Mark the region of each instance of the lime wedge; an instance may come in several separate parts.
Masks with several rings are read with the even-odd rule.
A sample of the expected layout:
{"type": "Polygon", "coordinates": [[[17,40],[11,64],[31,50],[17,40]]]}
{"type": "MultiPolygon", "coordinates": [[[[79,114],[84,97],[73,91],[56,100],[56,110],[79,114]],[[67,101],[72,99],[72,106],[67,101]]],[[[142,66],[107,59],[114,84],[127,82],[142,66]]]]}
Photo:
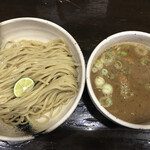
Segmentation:
{"type": "Polygon", "coordinates": [[[34,85],[34,81],[32,79],[28,78],[23,78],[19,80],[18,80],[15,85],[14,88],[14,95],[17,97],[21,97],[26,93],[32,90],[32,89],[34,85]]]}

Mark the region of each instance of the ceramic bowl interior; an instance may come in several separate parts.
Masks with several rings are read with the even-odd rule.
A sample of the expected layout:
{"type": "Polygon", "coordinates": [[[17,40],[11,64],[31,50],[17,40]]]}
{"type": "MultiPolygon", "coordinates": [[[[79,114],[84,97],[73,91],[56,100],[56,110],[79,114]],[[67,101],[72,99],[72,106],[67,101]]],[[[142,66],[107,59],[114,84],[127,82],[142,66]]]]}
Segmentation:
{"type": "Polygon", "coordinates": [[[137,42],[143,44],[147,44],[145,45],[150,46],[150,34],[142,32],[136,31],[126,31],[124,32],[118,33],[111,36],[107,38],[101,42],[100,43],[94,50],[91,55],[88,61],[87,67],[86,78],[88,89],[89,94],[94,104],[99,111],[105,116],[109,119],[119,124],[130,128],[139,129],[150,129],[150,122],[148,122],[144,124],[137,124],[129,123],[125,121],[119,119],[114,116],[110,113],[102,106],[100,104],[98,100],[95,95],[91,85],[90,74],[91,68],[93,64],[101,52],[102,52],[108,47],[120,42],[137,42]]]}
{"type": "MultiPolygon", "coordinates": [[[[70,101],[70,103],[63,107],[61,113],[55,118],[50,120],[48,124],[39,127],[39,130],[45,130],[45,132],[49,132],[55,129],[59,126],[72,114],[76,107],[82,95],[84,87],[85,81],[85,64],[83,56],[79,46],[78,45],[74,38],[65,30],[61,27],[49,21],[41,19],[35,18],[18,18],[6,21],[0,23],[0,43],[4,43],[8,40],[14,40],[16,41],[24,39],[31,40],[39,40],[43,42],[47,42],[54,39],[59,38],[63,38],[67,43],[75,61],[79,64],[79,67],[77,68],[79,89],[76,98],[70,101]]],[[[0,140],[13,141],[21,141],[28,140],[34,138],[34,136],[32,135],[26,136],[13,130],[14,129],[8,129],[7,127],[0,125],[0,140]]]]}

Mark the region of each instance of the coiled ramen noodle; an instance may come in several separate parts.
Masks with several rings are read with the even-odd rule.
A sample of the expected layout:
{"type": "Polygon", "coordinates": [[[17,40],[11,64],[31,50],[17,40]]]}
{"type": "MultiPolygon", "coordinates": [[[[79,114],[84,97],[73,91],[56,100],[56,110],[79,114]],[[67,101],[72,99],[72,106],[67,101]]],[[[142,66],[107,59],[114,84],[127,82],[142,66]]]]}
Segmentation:
{"type": "Polygon", "coordinates": [[[77,80],[77,74],[76,69],[77,65],[73,59],[71,54],[64,40],[62,39],[57,39],[47,43],[43,43],[39,41],[27,40],[22,40],[17,42],[11,41],[7,41],[2,47],[0,53],[0,68],[1,72],[0,77],[0,119],[3,123],[14,126],[27,124],[28,123],[32,125],[32,126],[37,125],[38,121],[36,120],[40,118],[45,118],[44,123],[48,122],[50,118],[54,117],[60,113],[62,106],[68,103],[71,99],[75,97],[78,89],[77,80]],[[23,96],[19,98],[15,97],[13,91],[14,86],[17,81],[24,77],[28,77],[35,81],[35,85],[31,91],[27,93],[23,96]],[[48,115],[45,113],[49,112],[48,115]]]}

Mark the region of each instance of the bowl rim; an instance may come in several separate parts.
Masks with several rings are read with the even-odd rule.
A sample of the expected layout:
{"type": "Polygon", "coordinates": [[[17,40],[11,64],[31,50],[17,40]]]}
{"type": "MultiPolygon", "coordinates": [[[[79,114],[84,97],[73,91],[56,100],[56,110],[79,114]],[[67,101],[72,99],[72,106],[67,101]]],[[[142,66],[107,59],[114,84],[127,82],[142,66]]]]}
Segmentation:
{"type": "Polygon", "coordinates": [[[18,17],[20,18],[15,18],[0,22],[0,26],[4,26],[4,25],[16,22],[25,21],[34,21],[49,25],[55,28],[61,32],[68,38],[69,38],[72,43],[77,51],[78,55],[81,62],[81,71],[82,73],[81,78],[81,82],[79,90],[77,95],[73,104],[66,114],[61,118],[53,128],[47,132],[48,128],[45,132],[37,133],[36,135],[22,136],[24,137],[18,136],[20,137],[14,137],[0,136],[0,139],[5,141],[16,142],[21,142],[34,139],[36,136],[38,134],[38,135],[50,132],[57,128],[58,127],[67,120],[72,113],[73,113],[79,102],[82,96],[84,90],[85,84],[85,62],[84,57],[80,48],[77,42],[74,38],[69,32],[59,25],[51,21],[39,18],[31,17],[18,17]]]}
{"type": "Polygon", "coordinates": [[[95,95],[91,85],[90,77],[90,73],[91,67],[93,63],[94,57],[96,57],[97,52],[100,51],[100,48],[111,40],[112,40],[119,37],[126,35],[132,35],[137,36],[135,35],[141,36],[145,36],[149,38],[150,38],[150,34],[145,32],[139,31],[122,31],[124,32],[119,32],[112,35],[111,35],[105,39],[100,42],[95,48],[90,56],[87,64],[86,73],[86,81],[88,89],[89,94],[93,103],[98,110],[100,112],[106,117],[112,121],[116,123],[129,128],[138,129],[150,129],[150,125],[140,124],[136,124],[127,122],[120,119],[116,117],[110,113],[102,106],[100,104],[95,95]]]}

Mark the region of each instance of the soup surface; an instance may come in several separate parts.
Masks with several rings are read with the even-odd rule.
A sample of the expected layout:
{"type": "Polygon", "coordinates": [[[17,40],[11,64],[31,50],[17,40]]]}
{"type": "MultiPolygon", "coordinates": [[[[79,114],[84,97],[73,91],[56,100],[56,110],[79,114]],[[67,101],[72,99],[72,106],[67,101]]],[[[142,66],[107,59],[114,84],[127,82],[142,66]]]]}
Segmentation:
{"type": "Polygon", "coordinates": [[[102,106],[106,108],[110,113],[119,118],[125,121],[132,123],[145,123],[150,121],[150,48],[145,45],[137,43],[131,42],[122,42],[124,43],[119,43],[108,48],[101,53],[94,63],[91,70],[91,81],[93,89],[95,94],[102,106]]]}

